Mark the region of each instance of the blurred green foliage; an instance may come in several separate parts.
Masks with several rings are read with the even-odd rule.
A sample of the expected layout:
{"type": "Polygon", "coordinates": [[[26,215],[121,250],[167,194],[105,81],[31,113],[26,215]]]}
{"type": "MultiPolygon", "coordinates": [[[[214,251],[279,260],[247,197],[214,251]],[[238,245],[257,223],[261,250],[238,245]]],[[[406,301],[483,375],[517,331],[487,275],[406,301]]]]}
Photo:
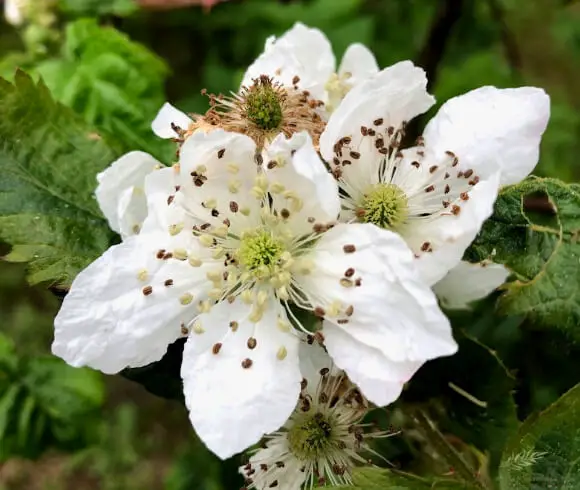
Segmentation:
{"type": "MultiPolygon", "coordinates": [[[[67,128],[67,140],[81,145],[80,133],[100,136],[89,141],[92,165],[103,167],[119,153],[135,149],[148,150],[169,164],[173,151],[171,143],[153,138],[148,125],[166,98],[185,111],[204,112],[208,99],[199,92],[203,87],[214,93],[236,90],[245,67],[259,54],[268,35],[279,35],[298,21],[322,29],[332,42],[338,61],[350,42],[365,42],[375,53],[381,67],[410,58],[427,69],[438,102],[486,84],[501,86],[536,85],[544,87],[552,97],[552,117],[543,142],[538,174],[571,182],[580,180],[580,95],[576,87],[580,71],[580,3],[562,0],[285,0],[231,0],[206,11],[198,7],[156,10],[139,9],[137,0],[58,0],[55,21],[47,21],[40,31],[27,24],[18,30],[4,24],[0,25],[0,75],[13,81],[16,66],[44,80],[53,97],[71,110],[55,106],[44,91],[20,78],[20,97],[39,98],[36,114],[3,108],[3,120],[22,118],[20,136],[40,147],[37,127],[47,117],[67,128]]],[[[87,414],[101,406],[102,378],[96,374],[69,368],[48,356],[52,323],[59,302],[45,290],[26,287],[22,266],[0,262],[0,321],[2,331],[16,346],[0,336],[0,413],[1,455],[36,456],[52,447],[36,464],[13,458],[0,468],[1,490],[137,490],[146,489],[187,490],[233,490],[241,486],[236,471],[239,460],[220,462],[192,437],[183,409],[123,384],[120,390],[113,379],[107,379],[107,403],[98,422],[87,414]],[[75,445],[84,447],[73,454],[59,452],[75,445]]],[[[470,312],[453,314],[453,323],[468,335],[470,370],[461,372],[454,358],[427,365],[418,375],[415,386],[429,385],[445,395],[434,404],[431,391],[410,387],[400,404],[380,413],[381,422],[403,428],[403,437],[385,439],[379,451],[404,470],[441,475],[434,488],[459,488],[444,476],[454,459],[433,460],[429,451],[435,445],[448,445],[451,456],[458,453],[466,468],[482,472],[461,488],[477,487],[499,469],[505,483],[523,467],[528,481],[542,465],[539,454],[553,450],[553,435],[543,435],[541,447],[527,448],[529,433],[570,430],[563,422],[577,413],[566,411],[573,392],[547,412],[559,414],[555,422],[526,422],[514,436],[512,389],[520,420],[549,405],[580,381],[579,348],[563,333],[541,331],[535,323],[516,316],[506,320],[493,311],[493,297],[470,312]],[[466,438],[461,444],[431,426],[431,420],[448,420],[440,429],[466,438]],[[488,379],[499,376],[503,380],[496,393],[488,383],[478,384],[473,372],[488,379]],[[500,445],[512,435],[510,450],[499,467],[500,445]],[[475,396],[475,403],[461,394],[462,389],[475,396]],[[492,454],[479,452],[491,441],[492,454]],[[411,406],[418,412],[414,419],[405,411],[411,406]],[[465,436],[474,425],[477,429],[471,438],[465,436]]],[[[50,172],[59,172],[58,155],[28,152],[24,155],[0,146],[4,161],[10,158],[48,182],[41,189],[54,185],[50,172]]],[[[386,472],[359,475],[360,488],[433,488],[434,480],[410,478],[402,473],[386,472]]],[[[547,312],[563,330],[578,331],[578,318],[565,310],[546,306],[538,312],[547,312]]],[[[539,254],[519,263],[524,280],[536,276],[528,270],[544,258],[539,254]]],[[[46,205],[47,229],[54,224],[54,214],[63,209],[46,205]]],[[[567,234],[565,245],[575,260],[576,237],[567,234]]],[[[10,227],[18,237],[27,230],[26,223],[18,222],[10,227]]],[[[572,274],[575,264],[571,260],[563,273],[572,274]]],[[[512,313],[527,312],[521,303],[512,313]]],[[[56,280],[64,278],[49,275],[38,278],[56,280]]],[[[14,221],[14,209],[4,216],[14,221]]],[[[568,189],[568,199],[578,190],[568,189]]]]}

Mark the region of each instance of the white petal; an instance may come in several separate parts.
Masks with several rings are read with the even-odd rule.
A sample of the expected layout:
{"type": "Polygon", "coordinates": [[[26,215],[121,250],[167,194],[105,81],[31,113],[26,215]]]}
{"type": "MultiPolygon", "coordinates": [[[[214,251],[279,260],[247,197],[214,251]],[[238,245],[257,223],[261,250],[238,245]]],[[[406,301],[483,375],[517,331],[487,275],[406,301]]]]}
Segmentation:
{"type": "Polygon", "coordinates": [[[479,182],[469,193],[470,199],[466,202],[460,202],[461,208],[459,215],[454,215],[449,211],[430,221],[422,222],[418,221],[405,229],[404,236],[410,247],[417,253],[426,241],[431,245],[433,251],[426,253],[421,253],[417,261],[417,266],[424,281],[431,286],[438,282],[453,268],[460,263],[465,251],[478,234],[485,220],[491,216],[499,188],[500,173],[497,171],[486,179],[479,182]]]}
{"type": "MultiPolygon", "coordinates": [[[[421,363],[429,359],[452,354],[456,349],[448,320],[439,309],[436,299],[429,287],[422,282],[416,270],[413,255],[405,243],[398,235],[368,224],[339,224],[329,231],[317,242],[308,258],[314,262],[314,269],[310,274],[296,278],[314,306],[321,306],[326,312],[323,333],[330,327],[331,332],[340,329],[350,337],[350,348],[354,351],[362,345],[365,352],[369,347],[375,349],[385,358],[385,362],[404,363],[421,363]],[[332,305],[338,301],[342,311],[338,316],[332,316],[332,305]],[[356,252],[345,252],[344,246],[354,245],[356,252]],[[360,286],[354,285],[360,279],[360,286]],[[351,305],[350,315],[346,313],[351,305]]],[[[329,351],[338,366],[346,369],[347,362],[329,351]]]]}
{"type": "Polygon", "coordinates": [[[469,303],[483,298],[487,296],[505,282],[510,272],[502,265],[489,262],[471,263],[462,261],[454,268],[440,281],[433,288],[441,302],[445,307],[453,309],[464,309],[469,307],[469,303]]]}
{"type": "Polygon", "coordinates": [[[501,185],[505,185],[519,182],[531,172],[538,161],[540,140],[547,125],[550,113],[550,99],[542,89],[530,87],[511,89],[499,89],[487,86],[472,91],[447,101],[427,126],[424,133],[426,145],[438,152],[449,150],[453,151],[465,167],[473,168],[480,175],[485,176],[487,165],[493,163],[499,165],[502,171],[501,185]]]}
{"type": "Polygon", "coordinates": [[[285,314],[278,304],[273,301],[269,305],[262,319],[257,323],[252,323],[248,318],[251,307],[238,300],[231,304],[226,301],[213,307],[210,313],[200,316],[198,320],[207,332],[200,335],[192,335],[186,344],[183,356],[182,375],[184,382],[184,392],[192,423],[198,435],[208,448],[224,460],[257,442],[265,434],[277,430],[288,419],[297,402],[302,378],[299,368],[297,335],[289,332],[283,332],[276,327],[279,314],[286,321],[285,314]],[[202,338],[217,327],[222,333],[225,325],[227,330],[219,341],[221,345],[218,354],[202,338]],[[258,342],[253,350],[248,347],[248,340],[251,336],[258,342]],[[241,363],[246,359],[252,359],[251,367],[243,368],[241,363]],[[234,320],[238,328],[235,332],[227,326],[234,320]],[[203,342],[202,347],[196,347],[196,342],[203,342]]]}
{"type": "Polygon", "coordinates": [[[282,133],[269,145],[265,153],[264,162],[278,162],[277,166],[267,171],[268,179],[271,184],[284,186],[284,191],[279,193],[272,193],[273,207],[280,214],[281,209],[286,209],[290,211],[288,222],[293,232],[297,235],[309,234],[312,228],[312,217],[318,223],[328,223],[336,220],[340,211],[340,200],[336,181],[323,164],[312,144],[311,137],[305,132],[292,135],[292,139],[286,139],[282,133]],[[297,196],[300,200],[299,205],[287,196],[297,196]]]}
{"type": "Polygon", "coordinates": [[[154,133],[158,136],[165,139],[174,138],[179,135],[173,129],[172,124],[184,130],[186,130],[192,122],[191,118],[181,111],[179,110],[169,103],[165,103],[161,108],[153,121],[151,126],[154,133]]]}
{"type": "Polygon", "coordinates": [[[196,315],[195,302],[184,306],[180,301],[180,297],[187,292],[197,299],[204,299],[204,289],[208,283],[203,267],[195,269],[176,259],[161,260],[155,256],[160,248],[172,250],[169,235],[151,234],[132,236],[122,243],[111,248],[76,277],[55,320],[55,338],[52,348],[52,352],[74,366],[89,366],[107,373],[115,373],[126,367],[139,367],[159,359],[164,355],[167,346],[181,335],[181,323],[190,321],[196,315]],[[143,288],[152,286],[152,293],[145,296],[143,288]],[[168,279],[174,280],[172,285],[164,285],[168,279]]]}
{"type": "MultiPolygon", "coordinates": [[[[328,161],[332,161],[334,154],[333,147],[338,140],[347,136],[352,138],[351,149],[357,149],[363,139],[360,130],[361,126],[373,127],[373,121],[379,118],[383,119],[383,127],[393,126],[398,129],[403,121],[409,121],[430,108],[434,102],[434,98],[426,92],[427,81],[424,70],[415,66],[409,61],[403,61],[381,71],[374,76],[354,87],[346,96],[338,108],[332,115],[320,140],[320,146],[323,157],[328,161]]],[[[369,137],[364,141],[370,141],[369,137]]]]}
{"type": "Polygon", "coordinates": [[[255,184],[258,170],[254,159],[256,148],[254,141],[247,136],[235,133],[229,133],[222,130],[216,130],[208,133],[197,132],[190,136],[183,145],[180,154],[180,193],[184,198],[182,205],[187,207],[192,215],[203,221],[218,225],[227,217],[231,222],[230,232],[239,233],[257,219],[260,202],[250,193],[255,184]],[[199,183],[193,175],[202,172],[205,179],[199,183]],[[247,217],[240,211],[245,208],[250,212],[247,217]],[[237,205],[232,209],[232,202],[237,205]],[[208,206],[209,202],[216,207],[208,206]],[[214,209],[219,213],[216,217],[214,209]]]}
{"type": "Polygon", "coordinates": [[[126,154],[114,162],[106,169],[97,175],[98,184],[95,194],[100,207],[108,222],[111,229],[125,236],[134,234],[133,227],[140,227],[147,214],[146,199],[143,190],[145,177],[161,164],[154,158],[145,152],[135,151],[126,154]]]}
{"type": "Polygon", "coordinates": [[[385,406],[397,400],[400,395],[405,384],[421,366],[424,362],[416,361],[395,362],[382,354],[380,350],[360,343],[354,343],[352,337],[342,329],[328,322],[324,330],[326,347],[338,366],[347,372],[349,377],[361,390],[364,395],[372,402],[379,406],[385,406]]]}
{"type": "Polygon", "coordinates": [[[349,74],[348,83],[355,86],[379,72],[379,68],[373,53],[365,46],[359,43],[354,43],[349,46],[343,56],[338,72],[339,76],[349,74]]]}
{"type": "Polygon", "coordinates": [[[326,37],[320,30],[307,27],[301,23],[296,23],[293,27],[279,38],[268,38],[264,51],[247,70],[241,85],[250,86],[253,79],[263,75],[269,75],[285,85],[292,86],[294,77],[298,76],[300,80],[298,85],[301,89],[308,90],[315,99],[324,99],[324,86],[335,69],[335,60],[330,43],[326,37]]]}

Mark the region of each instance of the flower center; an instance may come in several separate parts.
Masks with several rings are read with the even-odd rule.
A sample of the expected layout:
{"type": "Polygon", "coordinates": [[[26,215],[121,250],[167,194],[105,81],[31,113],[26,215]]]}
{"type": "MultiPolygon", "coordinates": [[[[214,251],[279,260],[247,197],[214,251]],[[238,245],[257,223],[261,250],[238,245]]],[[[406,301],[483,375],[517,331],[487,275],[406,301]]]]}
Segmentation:
{"type": "Polygon", "coordinates": [[[265,130],[271,130],[276,129],[282,124],[283,114],[279,91],[274,88],[271,80],[267,77],[259,77],[255,82],[246,95],[246,117],[251,121],[259,128],[265,130]]]}
{"type": "Polygon", "coordinates": [[[401,188],[396,185],[388,183],[380,183],[372,186],[370,190],[365,195],[360,206],[357,210],[357,216],[364,222],[374,224],[382,228],[394,229],[404,223],[408,217],[409,213],[409,209],[407,196],[401,188]]]}
{"type": "Polygon", "coordinates": [[[288,437],[289,446],[291,451],[298,459],[305,460],[311,460],[319,457],[327,452],[332,444],[332,426],[324,415],[319,412],[317,412],[312,415],[307,416],[304,420],[297,423],[289,430],[288,437]]]}
{"type": "Polygon", "coordinates": [[[247,233],[242,237],[238,252],[238,261],[250,274],[256,278],[261,278],[268,277],[272,275],[285,250],[284,245],[267,231],[260,230],[255,232],[247,233]]]}

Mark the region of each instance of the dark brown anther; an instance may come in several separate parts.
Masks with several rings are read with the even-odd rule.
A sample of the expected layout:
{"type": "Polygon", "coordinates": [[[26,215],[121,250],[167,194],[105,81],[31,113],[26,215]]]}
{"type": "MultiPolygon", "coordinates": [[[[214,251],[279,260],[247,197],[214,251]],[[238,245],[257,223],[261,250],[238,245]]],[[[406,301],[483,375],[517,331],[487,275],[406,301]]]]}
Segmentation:
{"type": "Polygon", "coordinates": [[[164,285],[167,287],[172,286],[174,283],[173,279],[167,279],[166,281],[165,279],[164,285]]]}
{"type": "Polygon", "coordinates": [[[213,217],[217,217],[219,216],[219,212],[216,208],[212,209],[211,214],[213,217]]]}
{"type": "Polygon", "coordinates": [[[220,149],[217,153],[218,159],[224,158],[223,157],[224,155],[226,150],[224,149],[226,148],[224,148],[220,149]]]}
{"type": "Polygon", "coordinates": [[[384,121],[383,118],[378,118],[372,122],[376,126],[380,126],[382,125],[384,121]]]}
{"type": "Polygon", "coordinates": [[[353,253],[357,250],[356,249],[355,245],[351,244],[348,244],[343,246],[343,252],[346,253],[353,253]]]}
{"type": "Polygon", "coordinates": [[[351,165],[352,162],[349,160],[343,160],[342,163],[343,166],[350,165],[351,165]]]}
{"type": "Polygon", "coordinates": [[[426,252],[431,252],[432,250],[432,248],[430,242],[424,242],[421,247],[421,251],[426,252]]]}
{"type": "Polygon", "coordinates": [[[173,201],[175,197],[174,195],[170,195],[167,199],[167,205],[170,205],[173,201]]]}
{"type": "Polygon", "coordinates": [[[375,147],[376,149],[380,149],[380,148],[384,147],[384,140],[381,138],[377,138],[375,141],[375,147]]]}
{"type": "Polygon", "coordinates": [[[250,349],[254,349],[257,345],[257,341],[254,337],[250,337],[247,341],[247,347],[250,349]]]}
{"type": "Polygon", "coordinates": [[[387,147],[383,147],[379,149],[378,148],[378,152],[383,155],[387,155],[389,153],[389,149],[387,147]]]}
{"type": "Polygon", "coordinates": [[[451,175],[447,172],[446,171],[444,178],[444,179],[448,179],[450,176],[451,175]]]}
{"type": "Polygon", "coordinates": [[[276,161],[274,160],[270,160],[267,165],[267,168],[271,170],[273,169],[278,165],[276,161]]]}
{"type": "Polygon", "coordinates": [[[450,192],[450,187],[448,184],[445,186],[444,193],[447,194],[450,192]]]}
{"type": "Polygon", "coordinates": [[[143,295],[147,296],[151,294],[152,294],[153,290],[152,286],[145,286],[142,290],[143,295]]]}
{"type": "Polygon", "coordinates": [[[180,327],[181,333],[184,336],[189,334],[189,330],[188,329],[183,322],[180,327]]]}
{"type": "Polygon", "coordinates": [[[465,201],[469,200],[469,194],[466,192],[462,192],[460,195],[461,200],[465,201]]]}
{"type": "Polygon", "coordinates": [[[288,219],[290,216],[290,211],[288,209],[284,208],[280,211],[280,216],[284,219],[288,219]]]}
{"type": "Polygon", "coordinates": [[[280,461],[278,461],[275,463],[278,468],[284,468],[285,465],[284,462],[280,461]]]}
{"type": "Polygon", "coordinates": [[[314,336],[312,335],[307,335],[307,342],[310,346],[311,345],[314,343],[314,336]]]}
{"type": "Polygon", "coordinates": [[[471,186],[473,186],[480,182],[480,178],[478,176],[474,176],[474,178],[469,181],[468,184],[471,186]]]}
{"type": "Polygon", "coordinates": [[[349,278],[353,276],[355,272],[355,269],[353,268],[349,268],[345,271],[344,275],[349,278]]]}
{"type": "Polygon", "coordinates": [[[329,373],[329,368],[325,367],[321,369],[320,368],[319,374],[320,372],[320,375],[324,377],[325,376],[329,373]]]}
{"type": "Polygon", "coordinates": [[[354,309],[353,305],[350,305],[346,308],[345,313],[349,317],[353,315],[354,309]]]}
{"type": "Polygon", "coordinates": [[[452,205],[451,211],[453,215],[458,216],[460,213],[461,209],[459,205],[452,205]]]}
{"type": "Polygon", "coordinates": [[[376,135],[376,131],[373,129],[372,128],[368,128],[367,130],[367,134],[372,137],[374,137],[376,135]]]}
{"type": "Polygon", "coordinates": [[[365,126],[361,126],[360,131],[362,135],[363,136],[367,136],[368,132],[368,130],[365,126]]]}
{"type": "Polygon", "coordinates": [[[295,75],[292,80],[292,84],[295,85],[299,83],[300,79],[300,77],[296,75],[295,75]]]}
{"type": "Polygon", "coordinates": [[[216,355],[220,352],[222,345],[221,343],[215,343],[212,348],[212,351],[214,355],[216,355]]]}
{"type": "Polygon", "coordinates": [[[425,191],[426,193],[433,192],[435,190],[435,186],[433,185],[431,185],[426,188],[425,187],[425,191]]]}
{"type": "Polygon", "coordinates": [[[474,171],[472,169],[468,169],[468,170],[464,172],[464,177],[468,179],[473,175],[474,171]]]}
{"type": "Polygon", "coordinates": [[[362,280],[361,278],[357,278],[355,281],[355,285],[356,287],[360,287],[362,284],[362,280]]]}
{"type": "Polygon", "coordinates": [[[234,201],[230,201],[229,206],[231,212],[236,213],[238,212],[239,208],[238,203],[234,201]]]}
{"type": "Polygon", "coordinates": [[[434,165],[430,167],[429,170],[430,173],[434,173],[438,168],[438,166],[436,165],[434,165]]]}
{"type": "Polygon", "coordinates": [[[268,465],[264,463],[261,463],[260,466],[261,471],[262,471],[266,472],[268,469],[268,465]]]}
{"type": "Polygon", "coordinates": [[[360,158],[360,153],[355,151],[351,151],[350,153],[350,157],[356,160],[360,158]]]}
{"type": "Polygon", "coordinates": [[[304,377],[301,382],[301,390],[305,390],[307,387],[308,383],[306,379],[304,377]]]}
{"type": "Polygon", "coordinates": [[[163,259],[163,258],[165,254],[165,249],[160,249],[156,254],[156,258],[159,259],[163,259]]]}
{"type": "Polygon", "coordinates": [[[420,168],[420,163],[418,161],[414,161],[410,164],[416,168],[420,168]]]}
{"type": "Polygon", "coordinates": [[[337,323],[343,325],[348,324],[349,322],[349,320],[344,318],[342,319],[337,319],[337,323]]]}
{"type": "Polygon", "coordinates": [[[244,369],[248,369],[252,366],[253,362],[251,359],[247,358],[243,360],[241,364],[244,369]]]}
{"type": "Polygon", "coordinates": [[[258,166],[261,166],[263,163],[263,158],[261,154],[260,153],[256,153],[255,156],[255,161],[258,166]]]}

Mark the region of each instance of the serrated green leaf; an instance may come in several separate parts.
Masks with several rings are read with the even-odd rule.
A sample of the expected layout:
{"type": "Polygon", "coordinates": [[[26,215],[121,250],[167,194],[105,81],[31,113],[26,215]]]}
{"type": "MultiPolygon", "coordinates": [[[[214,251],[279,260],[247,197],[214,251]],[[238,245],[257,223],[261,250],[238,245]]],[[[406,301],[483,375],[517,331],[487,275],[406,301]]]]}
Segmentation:
{"type": "Polygon", "coordinates": [[[557,180],[531,177],[519,184],[504,188],[496,203],[494,214],[485,224],[480,234],[467,253],[467,259],[477,261],[488,258],[505,265],[515,273],[516,280],[506,285],[498,304],[503,313],[513,315],[525,315],[539,325],[560,329],[580,340],[580,210],[580,194],[576,187],[557,180]]]}
{"type": "Polygon", "coordinates": [[[578,384],[543,412],[526,420],[517,433],[507,445],[502,460],[500,470],[500,490],[576,490],[580,481],[580,467],[577,463],[580,459],[580,386],[578,384]]]}
{"type": "Polygon", "coordinates": [[[14,247],[6,259],[17,262],[29,262],[29,280],[33,283],[44,281],[66,286],[71,283],[76,274],[106,250],[114,236],[101,214],[93,195],[96,184],[96,174],[108,166],[119,155],[106,142],[69,109],[54,101],[44,84],[35,82],[23,72],[17,72],[14,85],[0,79],[0,168],[3,177],[0,181],[0,238],[14,247]]]}
{"type": "Polygon", "coordinates": [[[70,107],[83,116],[88,123],[107,132],[118,141],[125,152],[138,149],[151,153],[161,159],[171,158],[174,148],[171,142],[156,138],[152,132],[150,125],[157,112],[165,101],[164,83],[169,70],[164,61],[141,45],[132,41],[124,34],[111,27],[99,26],[94,19],[82,19],[69,24],[66,29],[65,40],[60,58],[48,60],[38,65],[36,69],[52,92],[56,99],[70,107]]]}
{"type": "Polygon", "coordinates": [[[428,479],[397,471],[378,468],[362,468],[354,471],[353,477],[354,481],[354,486],[340,486],[335,488],[343,490],[351,489],[362,490],[436,490],[470,490],[477,487],[471,487],[463,482],[445,478],[438,478],[428,479]]]}

